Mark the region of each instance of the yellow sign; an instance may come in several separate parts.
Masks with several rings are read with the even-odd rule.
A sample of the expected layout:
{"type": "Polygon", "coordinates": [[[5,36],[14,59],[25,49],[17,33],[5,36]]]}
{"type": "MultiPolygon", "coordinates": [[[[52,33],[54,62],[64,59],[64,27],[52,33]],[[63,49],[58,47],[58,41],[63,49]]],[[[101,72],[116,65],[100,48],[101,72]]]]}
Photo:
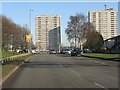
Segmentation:
{"type": "Polygon", "coordinates": [[[26,34],[26,42],[31,42],[31,35],[30,34],[26,34]]]}

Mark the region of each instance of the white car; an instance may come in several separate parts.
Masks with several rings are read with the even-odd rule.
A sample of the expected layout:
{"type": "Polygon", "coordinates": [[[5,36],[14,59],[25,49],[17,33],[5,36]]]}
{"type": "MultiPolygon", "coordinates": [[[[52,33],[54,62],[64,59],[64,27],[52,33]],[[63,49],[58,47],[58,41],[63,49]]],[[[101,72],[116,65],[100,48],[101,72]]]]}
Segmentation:
{"type": "Polygon", "coordinates": [[[63,49],[62,52],[62,54],[71,54],[71,51],[68,49],[63,49]]]}
{"type": "Polygon", "coordinates": [[[17,49],[16,52],[19,53],[23,51],[21,49],[17,49]]]}
{"type": "Polygon", "coordinates": [[[32,53],[35,54],[37,53],[36,50],[31,50],[32,53]]]}
{"type": "Polygon", "coordinates": [[[53,49],[51,49],[49,53],[52,54],[56,54],[56,51],[53,49]]]}

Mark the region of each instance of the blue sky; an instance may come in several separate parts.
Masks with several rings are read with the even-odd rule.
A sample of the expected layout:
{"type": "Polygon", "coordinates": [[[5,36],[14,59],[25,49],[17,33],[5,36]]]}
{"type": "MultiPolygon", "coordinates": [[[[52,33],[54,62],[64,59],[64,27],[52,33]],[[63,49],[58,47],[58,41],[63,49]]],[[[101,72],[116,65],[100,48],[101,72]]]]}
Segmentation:
{"type": "Polygon", "coordinates": [[[65,29],[67,25],[68,20],[69,22],[69,18],[71,15],[75,15],[77,13],[81,13],[87,16],[88,11],[91,10],[100,10],[104,9],[104,5],[106,4],[108,9],[109,8],[113,8],[117,10],[118,10],[118,2],[2,2],[2,14],[13,20],[14,22],[22,26],[26,24],[30,25],[29,24],[29,9],[33,9],[34,10],[31,14],[31,26],[32,24],[31,28],[32,28],[33,39],[35,42],[35,16],[38,15],[48,14],[49,15],[60,15],[61,17],[61,37],[62,45],[65,44],[63,45],[68,45],[68,42],[66,38],[65,29]]]}

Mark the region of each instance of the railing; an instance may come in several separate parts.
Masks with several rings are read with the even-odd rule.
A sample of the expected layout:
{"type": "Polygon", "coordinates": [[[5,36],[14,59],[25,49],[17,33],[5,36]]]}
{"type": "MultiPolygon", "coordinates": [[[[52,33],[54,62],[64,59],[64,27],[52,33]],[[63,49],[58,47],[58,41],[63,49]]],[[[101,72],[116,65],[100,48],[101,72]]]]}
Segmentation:
{"type": "Polygon", "coordinates": [[[3,66],[4,65],[9,62],[17,59],[24,56],[30,55],[30,53],[25,53],[27,54],[22,54],[9,57],[1,59],[0,58],[0,62],[3,66]]]}

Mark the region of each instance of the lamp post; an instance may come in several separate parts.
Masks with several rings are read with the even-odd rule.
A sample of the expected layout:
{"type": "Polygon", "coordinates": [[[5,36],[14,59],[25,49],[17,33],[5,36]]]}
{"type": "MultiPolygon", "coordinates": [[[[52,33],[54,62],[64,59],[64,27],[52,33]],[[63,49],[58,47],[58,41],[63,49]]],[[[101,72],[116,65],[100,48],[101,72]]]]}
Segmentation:
{"type": "MultiPolygon", "coordinates": [[[[30,35],[32,33],[31,28],[31,13],[33,10],[34,9],[29,9],[29,25],[30,35]]],[[[31,50],[31,40],[29,43],[29,53],[31,50]]],[[[31,37],[32,39],[32,36],[31,37]]]]}

